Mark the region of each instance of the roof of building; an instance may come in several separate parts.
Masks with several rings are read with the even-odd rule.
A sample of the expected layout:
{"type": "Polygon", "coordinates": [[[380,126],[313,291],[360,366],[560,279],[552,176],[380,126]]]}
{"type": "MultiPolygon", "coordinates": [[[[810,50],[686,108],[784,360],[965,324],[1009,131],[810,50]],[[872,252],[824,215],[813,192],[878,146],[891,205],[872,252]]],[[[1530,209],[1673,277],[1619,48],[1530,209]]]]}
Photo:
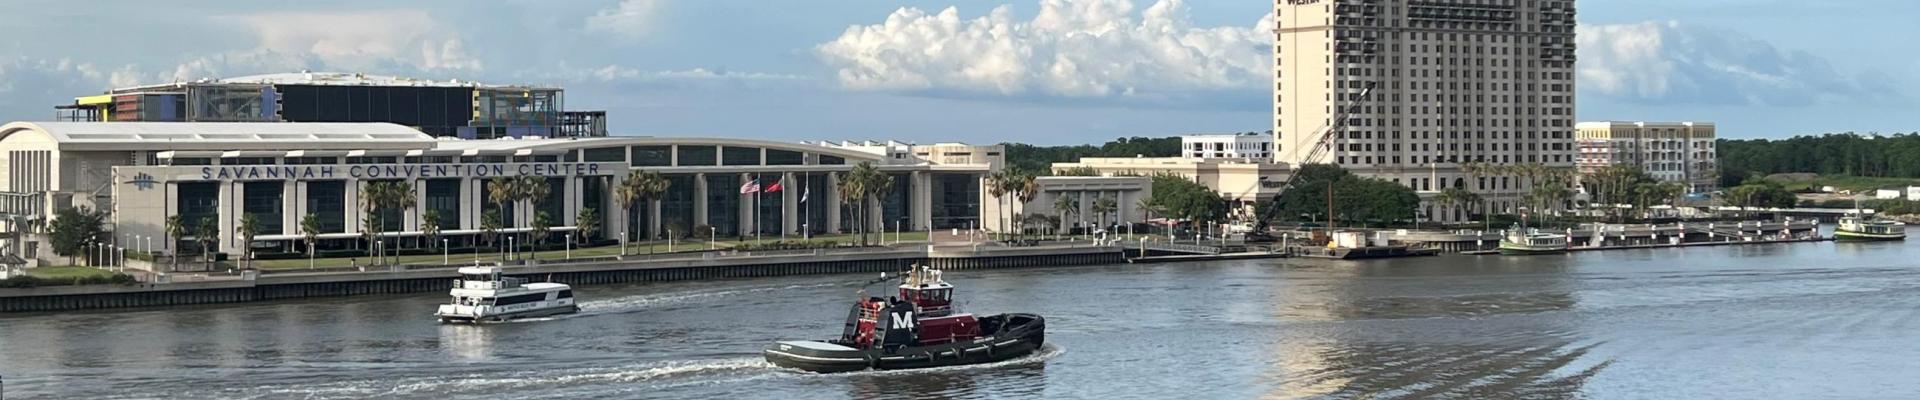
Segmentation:
{"type": "Polygon", "coordinates": [[[169,143],[198,147],[271,148],[275,149],[314,148],[361,148],[386,145],[432,146],[436,139],[413,128],[391,123],[225,123],[203,122],[14,122],[0,126],[0,139],[25,130],[46,134],[53,141],[62,145],[119,145],[136,146],[128,149],[155,149],[169,143]]]}
{"type": "Polygon", "coordinates": [[[405,86],[428,87],[530,87],[517,85],[496,85],[453,79],[443,81],[384,75],[375,75],[356,73],[326,72],[295,72],[291,73],[264,74],[220,79],[216,82],[225,83],[307,85],[362,86],[405,86]]]}

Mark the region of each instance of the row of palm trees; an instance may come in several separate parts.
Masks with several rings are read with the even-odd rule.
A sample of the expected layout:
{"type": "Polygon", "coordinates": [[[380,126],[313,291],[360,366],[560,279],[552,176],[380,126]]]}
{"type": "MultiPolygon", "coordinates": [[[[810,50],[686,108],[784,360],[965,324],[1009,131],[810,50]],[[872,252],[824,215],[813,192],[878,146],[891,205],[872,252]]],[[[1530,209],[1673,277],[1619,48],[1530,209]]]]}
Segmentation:
{"type": "MultiPolygon", "coordinates": [[[[1041,188],[1034,173],[1017,169],[1009,168],[988,174],[985,178],[985,187],[990,195],[1002,203],[996,216],[1003,226],[1013,226],[1009,231],[1001,233],[1002,239],[1025,232],[1027,225],[1043,224],[1056,230],[1064,229],[1065,221],[1071,220],[1070,216],[1081,214],[1080,199],[1074,196],[1061,196],[1054,199],[1053,208],[1057,215],[1050,218],[1036,214],[1026,214],[1021,210],[1038,197],[1041,188]]],[[[1095,226],[1105,226],[1108,216],[1116,214],[1119,210],[1118,199],[1102,196],[1096,198],[1090,205],[1090,213],[1098,216],[1095,226]]],[[[1157,208],[1149,199],[1142,198],[1139,205],[1144,213],[1157,208]]]]}
{"type": "MultiPolygon", "coordinates": [[[[502,210],[516,209],[518,205],[525,203],[528,212],[515,212],[515,226],[530,226],[530,230],[528,240],[519,240],[518,243],[537,243],[544,242],[550,234],[553,223],[552,216],[542,209],[552,190],[547,178],[538,176],[521,176],[517,177],[496,177],[489,181],[487,198],[497,206],[483,214],[481,224],[481,238],[491,246],[496,244],[503,221],[502,210]]],[[[519,238],[519,234],[508,234],[513,238],[519,238]]],[[[507,257],[504,250],[501,257],[507,257]]]]}
{"type": "Polygon", "coordinates": [[[869,208],[881,197],[888,193],[895,183],[892,176],[881,171],[870,162],[862,162],[857,164],[844,176],[839,179],[836,190],[842,198],[856,200],[851,202],[845,202],[844,206],[856,208],[855,214],[856,222],[855,231],[859,238],[861,245],[869,245],[868,234],[871,225],[869,208]]]}
{"type": "MultiPolygon", "coordinates": [[[[614,200],[622,209],[632,213],[636,205],[642,205],[642,210],[637,212],[650,212],[653,202],[660,201],[671,186],[671,181],[661,174],[655,171],[630,171],[623,181],[613,188],[614,200]]],[[[627,254],[628,243],[627,239],[628,235],[637,231],[637,227],[629,226],[626,233],[621,236],[621,255],[627,254]]],[[[644,237],[657,237],[659,232],[650,232],[644,237]]]]}

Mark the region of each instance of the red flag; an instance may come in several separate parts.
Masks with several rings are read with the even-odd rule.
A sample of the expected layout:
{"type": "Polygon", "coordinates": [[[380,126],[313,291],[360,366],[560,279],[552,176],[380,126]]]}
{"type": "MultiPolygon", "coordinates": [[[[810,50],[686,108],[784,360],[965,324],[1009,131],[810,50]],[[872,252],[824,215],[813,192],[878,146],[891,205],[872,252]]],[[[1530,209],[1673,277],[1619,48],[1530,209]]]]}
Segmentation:
{"type": "Polygon", "coordinates": [[[783,190],[782,182],[776,181],[770,185],[765,188],[765,193],[775,193],[779,192],[783,190]]]}

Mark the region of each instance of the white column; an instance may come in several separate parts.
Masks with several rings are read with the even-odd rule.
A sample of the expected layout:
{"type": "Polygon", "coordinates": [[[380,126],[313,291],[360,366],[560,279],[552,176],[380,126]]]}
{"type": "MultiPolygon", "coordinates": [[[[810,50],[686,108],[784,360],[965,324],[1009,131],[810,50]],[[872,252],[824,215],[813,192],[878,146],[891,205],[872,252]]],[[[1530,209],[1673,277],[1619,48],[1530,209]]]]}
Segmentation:
{"type": "Polygon", "coordinates": [[[480,225],[483,204],[486,200],[483,192],[478,189],[483,181],[479,179],[463,178],[460,183],[460,203],[459,207],[460,215],[457,222],[456,229],[477,229],[480,225]]]}
{"type": "Polygon", "coordinates": [[[360,222],[362,218],[361,209],[359,205],[359,199],[360,189],[362,182],[357,179],[347,179],[343,186],[344,195],[343,214],[344,232],[349,233],[356,233],[360,232],[360,222]]]}
{"type": "MultiPolygon", "coordinates": [[[[753,208],[757,202],[758,193],[741,195],[737,209],[740,210],[738,224],[742,235],[750,235],[757,231],[757,227],[756,220],[757,214],[753,208]]],[[[755,177],[751,174],[741,173],[741,182],[745,183],[750,181],[755,177]]]]}
{"type": "Polygon", "coordinates": [[[708,202],[709,190],[706,173],[698,173],[694,175],[694,195],[693,220],[693,225],[710,225],[709,216],[709,200],[708,202]]]}
{"type": "Polygon", "coordinates": [[[240,203],[241,197],[237,192],[241,190],[241,183],[236,181],[224,181],[219,183],[219,210],[217,218],[220,234],[217,247],[220,252],[230,252],[237,248],[237,222],[244,210],[240,203]]]}
{"type": "Polygon", "coordinates": [[[800,228],[800,213],[798,207],[798,193],[806,190],[804,183],[796,180],[791,172],[781,173],[780,183],[784,187],[780,195],[781,199],[782,215],[781,221],[782,225],[781,231],[788,233],[797,232],[800,228]]]}
{"type": "Polygon", "coordinates": [[[827,181],[825,188],[825,193],[822,194],[826,200],[825,208],[826,214],[826,231],[830,233],[841,231],[841,210],[843,203],[838,188],[839,177],[837,172],[829,172],[826,177],[827,181]]]}
{"type": "Polygon", "coordinates": [[[282,195],[281,218],[282,231],[264,234],[300,234],[299,222],[304,213],[304,205],[300,195],[304,193],[303,188],[304,182],[292,180],[283,181],[282,195]]]}
{"type": "Polygon", "coordinates": [[[931,226],[933,192],[932,187],[933,173],[925,171],[917,171],[911,174],[912,187],[910,193],[912,200],[910,204],[910,216],[909,225],[901,228],[909,230],[929,230],[931,226]]]}

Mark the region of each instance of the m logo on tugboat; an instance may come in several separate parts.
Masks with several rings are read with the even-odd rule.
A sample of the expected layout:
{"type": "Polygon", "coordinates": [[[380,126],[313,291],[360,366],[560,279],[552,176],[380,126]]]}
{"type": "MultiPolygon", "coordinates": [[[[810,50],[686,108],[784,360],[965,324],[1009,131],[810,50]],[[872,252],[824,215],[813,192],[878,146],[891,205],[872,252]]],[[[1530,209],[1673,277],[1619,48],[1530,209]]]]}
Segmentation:
{"type": "Polygon", "coordinates": [[[892,327],[898,329],[915,329],[916,320],[911,311],[900,313],[894,313],[890,314],[892,319],[892,327]]]}

